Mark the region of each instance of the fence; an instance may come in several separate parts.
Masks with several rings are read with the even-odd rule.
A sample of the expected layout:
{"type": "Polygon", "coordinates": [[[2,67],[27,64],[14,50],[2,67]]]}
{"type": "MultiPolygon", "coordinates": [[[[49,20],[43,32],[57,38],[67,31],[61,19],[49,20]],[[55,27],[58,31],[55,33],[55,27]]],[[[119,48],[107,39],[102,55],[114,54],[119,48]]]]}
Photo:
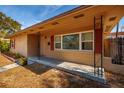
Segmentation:
{"type": "Polygon", "coordinates": [[[110,55],[112,58],[112,63],[115,64],[121,64],[119,65],[124,64],[124,37],[119,37],[117,38],[111,38],[110,41],[110,55]]]}

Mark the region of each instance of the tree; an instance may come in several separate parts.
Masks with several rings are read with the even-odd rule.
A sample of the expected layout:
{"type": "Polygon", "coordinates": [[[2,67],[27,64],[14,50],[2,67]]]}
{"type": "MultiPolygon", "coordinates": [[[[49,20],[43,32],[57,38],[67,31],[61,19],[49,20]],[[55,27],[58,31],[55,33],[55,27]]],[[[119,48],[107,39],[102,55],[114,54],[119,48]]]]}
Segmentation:
{"type": "Polygon", "coordinates": [[[5,52],[9,51],[10,45],[10,44],[1,40],[0,41],[0,52],[5,52]]]}
{"type": "Polygon", "coordinates": [[[8,33],[4,31],[0,31],[0,38],[4,38],[7,34],[8,33]]]}
{"type": "Polygon", "coordinates": [[[9,34],[12,34],[20,30],[21,28],[21,24],[18,22],[9,17],[7,17],[4,13],[0,12],[0,37],[4,37],[9,34]]]}

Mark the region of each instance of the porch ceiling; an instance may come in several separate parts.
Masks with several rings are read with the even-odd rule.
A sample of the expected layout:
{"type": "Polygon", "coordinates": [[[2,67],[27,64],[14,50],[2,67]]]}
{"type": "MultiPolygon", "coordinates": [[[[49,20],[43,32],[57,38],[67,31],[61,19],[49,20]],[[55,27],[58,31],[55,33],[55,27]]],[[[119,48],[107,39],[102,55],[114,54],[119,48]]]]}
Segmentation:
{"type": "Polygon", "coordinates": [[[117,23],[124,14],[123,12],[124,8],[124,6],[116,6],[112,5],[106,6],[102,5],[104,6],[91,6],[85,9],[82,9],[71,13],[66,15],[62,16],[59,17],[49,21],[43,24],[42,23],[31,27],[31,28],[26,31],[27,30],[23,31],[26,32],[28,34],[33,34],[39,32],[43,33],[47,33],[49,31],[51,33],[53,33],[57,31],[61,32],[62,31],[68,31],[72,29],[81,28],[85,31],[85,30],[89,29],[93,29],[93,20],[95,15],[96,17],[101,15],[105,18],[103,19],[104,31],[106,31],[108,33],[117,23]],[[116,17],[116,19],[110,22],[109,19],[112,17],[116,17]],[[109,26],[109,30],[108,28],[109,26]]]}
{"type": "Polygon", "coordinates": [[[93,29],[93,20],[95,15],[97,17],[101,15],[104,17],[103,23],[104,25],[104,31],[108,32],[106,33],[110,32],[111,29],[112,31],[112,29],[120,19],[122,16],[123,15],[117,12],[120,11],[121,13],[121,8],[124,8],[124,6],[97,6],[86,10],[81,10],[74,13],[66,16],[62,18],[60,18],[50,22],[47,24],[43,26],[41,25],[35,28],[31,28],[35,30],[34,31],[30,31],[30,33],[37,33],[35,32],[48,33],[46,32],[54,33],[58,31],[61,33],[61,31],[67,31],[65,32],[72,30],[70,29],[82,28],[84,31],[87,30],[93,29]],[[116,19],[111,22],[109,20],[111,17],[115,17],[116,15],[116,19]],[[105,30],[108,29],[107,31],[105,30]],[[108,28],[109,25],[109,29],[108,28]]]}

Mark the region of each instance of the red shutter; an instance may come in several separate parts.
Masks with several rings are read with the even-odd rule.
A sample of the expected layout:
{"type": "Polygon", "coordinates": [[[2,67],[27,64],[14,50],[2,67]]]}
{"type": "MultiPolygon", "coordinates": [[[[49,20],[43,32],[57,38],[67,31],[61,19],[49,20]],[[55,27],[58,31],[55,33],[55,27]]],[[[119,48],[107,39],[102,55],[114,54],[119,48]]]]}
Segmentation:
{"type": "Polygon", "coordinates": [[[101,36],[102,38],[102,34],[100,29],[97,29],[95,32],[95,38],[94,36],[95,40],[95,52],[99,54],[102,52],[101,49],[102,41],[101,36]]]}
{"type": "Polygon", "coordinates": [[[52,35],[51,38],[51,45],[50,43],[51,47],[51,50],[54,50],[54,35],[52,35]]]}

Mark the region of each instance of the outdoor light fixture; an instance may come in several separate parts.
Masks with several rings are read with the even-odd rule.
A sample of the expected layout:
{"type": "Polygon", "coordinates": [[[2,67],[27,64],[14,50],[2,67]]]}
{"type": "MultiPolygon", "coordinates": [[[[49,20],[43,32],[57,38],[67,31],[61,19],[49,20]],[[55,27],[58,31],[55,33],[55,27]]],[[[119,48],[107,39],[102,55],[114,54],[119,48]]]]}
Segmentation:
{"type": "Polygon", "coordinates": [[[114,17],[110,17],[109,20],[110,21],[114,21],[116,18],[116,16],[112,16],[114,17]]]}

